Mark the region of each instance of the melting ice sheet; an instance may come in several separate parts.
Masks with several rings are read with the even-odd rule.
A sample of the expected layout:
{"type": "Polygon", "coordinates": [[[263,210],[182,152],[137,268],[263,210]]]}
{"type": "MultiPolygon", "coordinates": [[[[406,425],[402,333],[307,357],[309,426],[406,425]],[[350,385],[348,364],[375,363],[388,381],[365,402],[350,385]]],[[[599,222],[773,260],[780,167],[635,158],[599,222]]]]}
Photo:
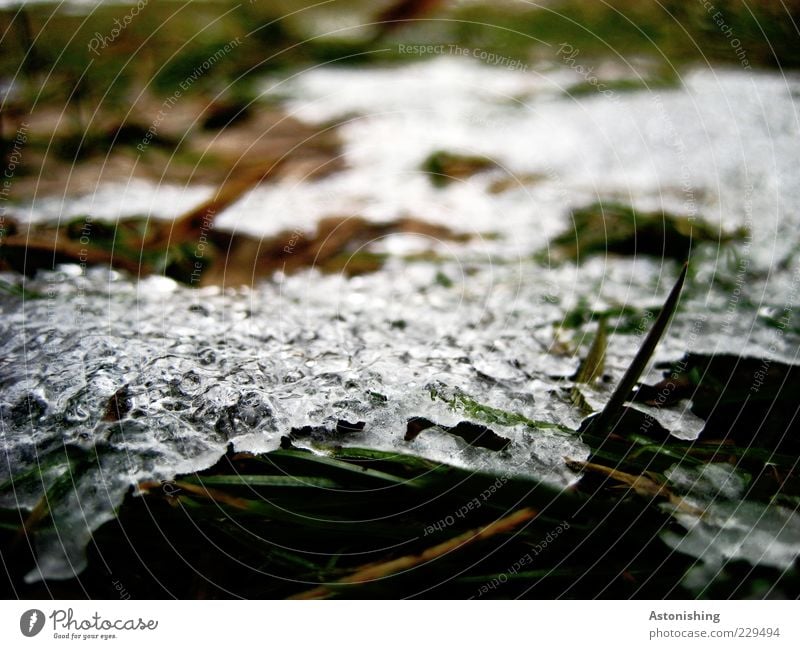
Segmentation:
{"type": "MultiPolygon", "coordinates": [[[[502,452],[472,447],[440,429],[428,429],[411,442],[403,441],[409,417],[424,417],[445,427],[476,419],[452,406],[456,395],[464,395],[484,405],[575,428],[582,415],[571,406],[559,378],[574,373],[578,356],[552,354],[555,331],[564,317],[564,306],[549,291],[553,285],[568,286],[574,268],[545,270],[533,264],[482,266],[456,261],[435,264],[394,259],[379,273],[351,279],[309,271],[244,290],[190,289],[158,276],[136,283],[114,272],[68,266],[26,284],[39,298],[1,297],[0,396],[2,459],[0,482],[15,475],[15,488],[1,496],[0,506],[31,508],[64,469],[65,446],[96,452],[86,472],[77,472],[53,512],[56,529],[36,536],[42,576],[67,578],[84,566],[84,549],[92,531],[111,517],[131,486],[145,480],[164,480],[213,465],[231,444],[238,450],[264,452],[278,448],[281,437],[306,426],[315,433],[299,443],[342,443],[415,454],[468,468],[522,474],[562,486],[575,480],[563,458],[586,459],[588,450],[575,434],[556,430],[490,424],[494,431],[512,441],[502,452]],[[130,406],[120,423],[107,420],[109,398],[125,387],[130,406]],[[366,424],[344,438],[333,435],[339,421],[366,424]],[[445,284],[437,279],[443,272],[453,280],[445,284]],[[30,470],[32,478],[16,480],[30,470]]],[[[584,295],[635,294],[634,302],[648,303],[660,265],[640,260],[615,264],[613,273],[600,264],[582,267],[584,295]]],[[[639,340],[622,334],[611,339],[607,370],[617,380],[630,362],[639,340]]]]}
{"type": "Polygon", "coordinates": [[[76,266],[41,278],[27,287],[44,295],[38,299],[4,298],[0,373],[3,459],[0,481],[41,468],[43,476],[5,494],[1,505],[31,508],[63,467],[64,445],[95,450],[98,459],[68,487],[71,495],[55,506],[56,531],[37,536],[44,576],[67,577],[83,566],[83,550],[92,529],[111,517],[130,485],[209,467],[231,442],[237,450],[266,451],[278,448],[280,437],[305,426],[333,431],[340,420],[365,423],[364,429],[342,440],[319,432],[317,442],[338,442],[413,453],[464,467],[527,474],[562,486],[573,479],[562,458],[586,458],[587,450],[575,435],[552,430],[492,426],[512,443],[502,452],[470,447],[442,430],[430,429],[411,442],[403,441],[408,417],[419,416],[449,427],[470,418],[447,403],[458,392],[493,407],[516,411],[530,418],[573,423],[566,405],[548,397],[552,372],[572,372],[572,359],[558,360],[547,356],[547,331],[559,313],[542,299],[541,286],[524,288],[518,271],[480,272],[447,289],[435,281],[439,266],[396,264],[378,274],[349,280],[310,272],[237,293],[189,289],[157,277],[136,284],[107,271],[92,271],[84,277],[76,266]],[[131,408],[120,422],[106,420],[108,400],[126,385],[131,408]]]}
{"type": "Polygon", "coordinates": [[[793,510],[785,507],[741,500],[749,478],[727,464],[710,464],[699,468],[673,467],[666,475],[674,488],[686,494],[686,501],[703,513],[699,515],[683,512],[675,512],[675,517],[687,531],[683,537],[669,532],[664,534],[665,541],[676,550],[697,558],[701,564],[690,572],[686,579],[701,587],[709,583],[727,560],[745,560],[754,565],[762,565],[788,570],[800,554],[800,516],[793,510]]]}

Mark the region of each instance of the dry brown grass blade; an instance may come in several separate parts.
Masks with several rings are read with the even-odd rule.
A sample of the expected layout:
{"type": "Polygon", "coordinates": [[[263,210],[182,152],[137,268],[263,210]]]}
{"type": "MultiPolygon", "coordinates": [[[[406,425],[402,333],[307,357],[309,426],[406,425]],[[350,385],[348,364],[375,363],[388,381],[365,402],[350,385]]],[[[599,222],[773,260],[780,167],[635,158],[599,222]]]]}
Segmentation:
{"type": "Polygon", "coordinates": [[[299,233],[295,231],[284,231],[270,238],[259,238],[223,232],[214,233],[214,241],[221,252],[203,274],[201,285],[240,285],[249,284],[261,277],[266,277],[278,270],[289,273],[314,266],[324,272],[341,272],[352,275],[376,270],[382,263],[378,257],[353,255],[352,251],[375,239],[395,232],[412,233],[440,240],[465,241],[470,238],[441,226],[433,225],[417,219],[406,218],[386,223],[374,223],[357,216],[337,216],[320,219],[315,233],[299,233]]]}
{"type": "Polygon", "coordinates": [[[22,526],[16,534],[9,545],[9,550],[14,551],[25,539],[29,538],[29,535],[39,522],[45,518],[49,513],[49,506],[46,495],[43,495],[23,522],[22,526]]]}
{"type": "MultiPolygon", "coordinates": [[[[352,586],[374,581],[423,564],[452,552],[499,534],[511,531],[519,525],[536,517],[538,513],[530,508],[524,508],[481,528],[473,529],[414,555],[408,555],[386,562],[366,565],[340,580],[334,585],[339,586],[352,586]]],[[[330,586],[320,586],[294,596],[290,599],[322,599],[334,594],[330,586]]]]}
{"type": "MultiPolygon", "coordinates": [[[[209,488],[201,485],[180,481],[170,483],[173,487],[169,495],[178,495],[177,491],[181,490],[213,501],[231,506],[238,509],[246,510],[251,508],[251,504],[248,500],[232,496],[220,490],[209,488]]],[[[163,487],[162,483],[154,482],[143,482],[138,485],[140,491],[152,491],[163,487]]]]}
{"type": "Polygon", "coordinates": [[[579,368],[575,375],[574,380],[576,384],[573,387],[571,393],[571,400],[573,404],[580,407],[584,406],[586,402],[577,384],[591,384],[603,374],[605,363],[605,359],[607,348],[607,327],[605,318],[601,318],[598,323],[598,328],[587,355],[581,363],[579,368]]]}
{"type": "Polygon", "coordinates": [[[659,497],[667,500],[680,511],[702,517],[704,511],[689,504],[681,497],[675,494],[665,485],[658,482],[647,476],[631,474],[599,464],[579,461],[569,461],[569,466],[575,470],[589,471],[602,474],[633,489],[638,495],[651,498],[659,497]]]}
{"type": "Polygon", "coordinates": [[[607,327],[606,320],[604,317],[599,319],[597,331],[586,357],[581,364],[575,378],[575,383],[583,383],[590,384],[600,377],[603,373],[605,365],[605,359],[607,348],[607,327]]]}

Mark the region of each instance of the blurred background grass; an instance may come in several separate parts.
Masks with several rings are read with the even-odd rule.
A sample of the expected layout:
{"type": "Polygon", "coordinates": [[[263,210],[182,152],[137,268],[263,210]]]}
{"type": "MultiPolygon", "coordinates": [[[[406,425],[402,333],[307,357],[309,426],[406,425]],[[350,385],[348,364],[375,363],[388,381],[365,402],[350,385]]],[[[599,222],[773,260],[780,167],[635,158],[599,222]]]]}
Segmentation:
{"type": "Polygon", "coordinates": [[[78,103],[89,109],[101,102],[108,109],[129,103],[142,88],[157,95],[168,95],[200,64],[235,37],[246,38],[245,47],[236,48],[191,87],[195,93],[225,90],[233,94],[251,92],[253,80],[267,72],[341,59],[338,63],[365,64],[418,57],[400,51],[399,44],[454,44],[468,48],[478,48],[527,63],[560,63],[555,53],[559,43],[568,43],[585,57],[625,62],[632,56],[645,57],[666,68],[692,63],[740,65],[742,50],[751,66],[798,67],[797,23],[800,1],[783,2],[730,0],[699,1],[611,0],[607,2],[560,0],[539,3],[418,1],[372,3],[361,0],[338,0],[325,4],[309,1],[243,2],[167,2],[152,0],[111,40],[115,20],[123,20],[131,11],[130,5],[104,4],[82,11],[68,5],[35,4],[0,11],[0,28],[3,34],[0,73],[5,89],[5,111],[50,101],[78,103]],[[87,46],[98,34],[110,40],[94,54],[87,46]]]}

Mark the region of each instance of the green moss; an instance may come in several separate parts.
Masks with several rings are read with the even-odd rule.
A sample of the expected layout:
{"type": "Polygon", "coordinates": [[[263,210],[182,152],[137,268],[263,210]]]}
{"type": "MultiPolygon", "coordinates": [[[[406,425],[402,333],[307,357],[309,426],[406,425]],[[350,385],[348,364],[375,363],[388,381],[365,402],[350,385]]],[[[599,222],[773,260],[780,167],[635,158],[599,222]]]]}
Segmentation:
{"type": "Polygon", "coordinates": [[[603,93],[619,94],[643,91],[653,91],[680,87],[680,79],[676,74],[662,76],[627,78],[611,80],[598,79],[594,81],[587,80],[571,86],[564,91],[565,95],[574,98],[588,96],[593,96],[603,93]]]}
{"type": "Polygon", "coordinates": [[[710,243],[718,245],[743,238],[747,233],[742,229],[732,232],[726,232],[706,224],[702,220],[661,212],[643,212],[624,204],[613,202],[599,202],[573,211],[571,227],[553,239],[544,255],[555,261],[572,260],[582,260],[595,254],[648,255],[659,259],[668,258],[685,262],[691,250],[699,244],[710,243]]]}
{"type": "Polygon", "coordinates": [[[450,399],[433,390],[431,398],[438,398],[449,404],[453,409],[463,413],[469,417],[486,423],[504,426],[512,426],[523,425],[533,428],[556,429],[568,432],[575,432],[569,428],[556,423],[539,420],[533,420],[521,414],[492,407],[481,403],[464,394],[458,393],[450,399]]]}
{"type": "Polygon", "coordinates": [[[497,167],[493,161],[483,156],[461,154],[444,151],[436,151],[427,157],[421,166],[421,170],[429,175],[431,183],[437,187],[444,187],[455,180],[467,178],[477,173],[497,167]]]}

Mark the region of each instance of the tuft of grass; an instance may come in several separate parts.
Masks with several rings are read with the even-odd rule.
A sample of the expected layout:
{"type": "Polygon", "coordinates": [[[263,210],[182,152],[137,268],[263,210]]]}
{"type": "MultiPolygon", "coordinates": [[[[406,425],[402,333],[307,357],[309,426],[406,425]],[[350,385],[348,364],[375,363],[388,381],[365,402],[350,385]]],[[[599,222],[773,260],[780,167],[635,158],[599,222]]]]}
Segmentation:
{"type": "MultiPolygon", "coordinates": [[[[69,581],[28,584],[22,578],[34,563],[30,544],[8,542],[48,524],[45,516],[23,516],[11,510],[0,510],[0,545],[10,575],[9,590],[21,595],[114,597],[112,574],[135,597],[254,597],[425,598],[688,597],[698,594],[681,581],[695,560],[675,552],[659,539],[659,532],[670,525],[670,516],[659,504],[688,505],[664,483],[663,472],[678,463],[708,461],[743,454],[737,464],[756,468],[777,461],[778,472],[759,479],[760,493],[790,500],[799,494],[785,475],[795,465],[792,457],[743,455],[751,451],[724,444],[674,442],[662,446],[624,439],[606,440],[587,434],[583,438],[599,451],[587,462],[574,466],[584,474],[577,487],[563,491],[530,478],[462,469],[406,454],[354,447],[334,448],[325,453],[280,450],[262,455],[230,453],[207,471],[178,477],[174,482],[141,484],[142,496],[129,496],[114,519],[95,532],[86,572],[69,581]],[[583,548],[603,548],[601,565],[597,553],[583,548]]],[[[800,579],[794,570],[783,573],[760,566],[752,569],[762,579],[782,585],[786,592],[800,594],[800,579]]],[[[702,587],[717,596],[726,591],[722,580],[702,587]]],[[[721,575],[738,575],[734,565],[722,567],[721,575]]],[[[92,459],[79,453],[71,459],[79,465],[92,459]]],[[[743,589],[741,580],[728,585],[728,589],[743,589]]],[[[48,492],[54,503],[59,496],[55,487],[48,492]]]]}

